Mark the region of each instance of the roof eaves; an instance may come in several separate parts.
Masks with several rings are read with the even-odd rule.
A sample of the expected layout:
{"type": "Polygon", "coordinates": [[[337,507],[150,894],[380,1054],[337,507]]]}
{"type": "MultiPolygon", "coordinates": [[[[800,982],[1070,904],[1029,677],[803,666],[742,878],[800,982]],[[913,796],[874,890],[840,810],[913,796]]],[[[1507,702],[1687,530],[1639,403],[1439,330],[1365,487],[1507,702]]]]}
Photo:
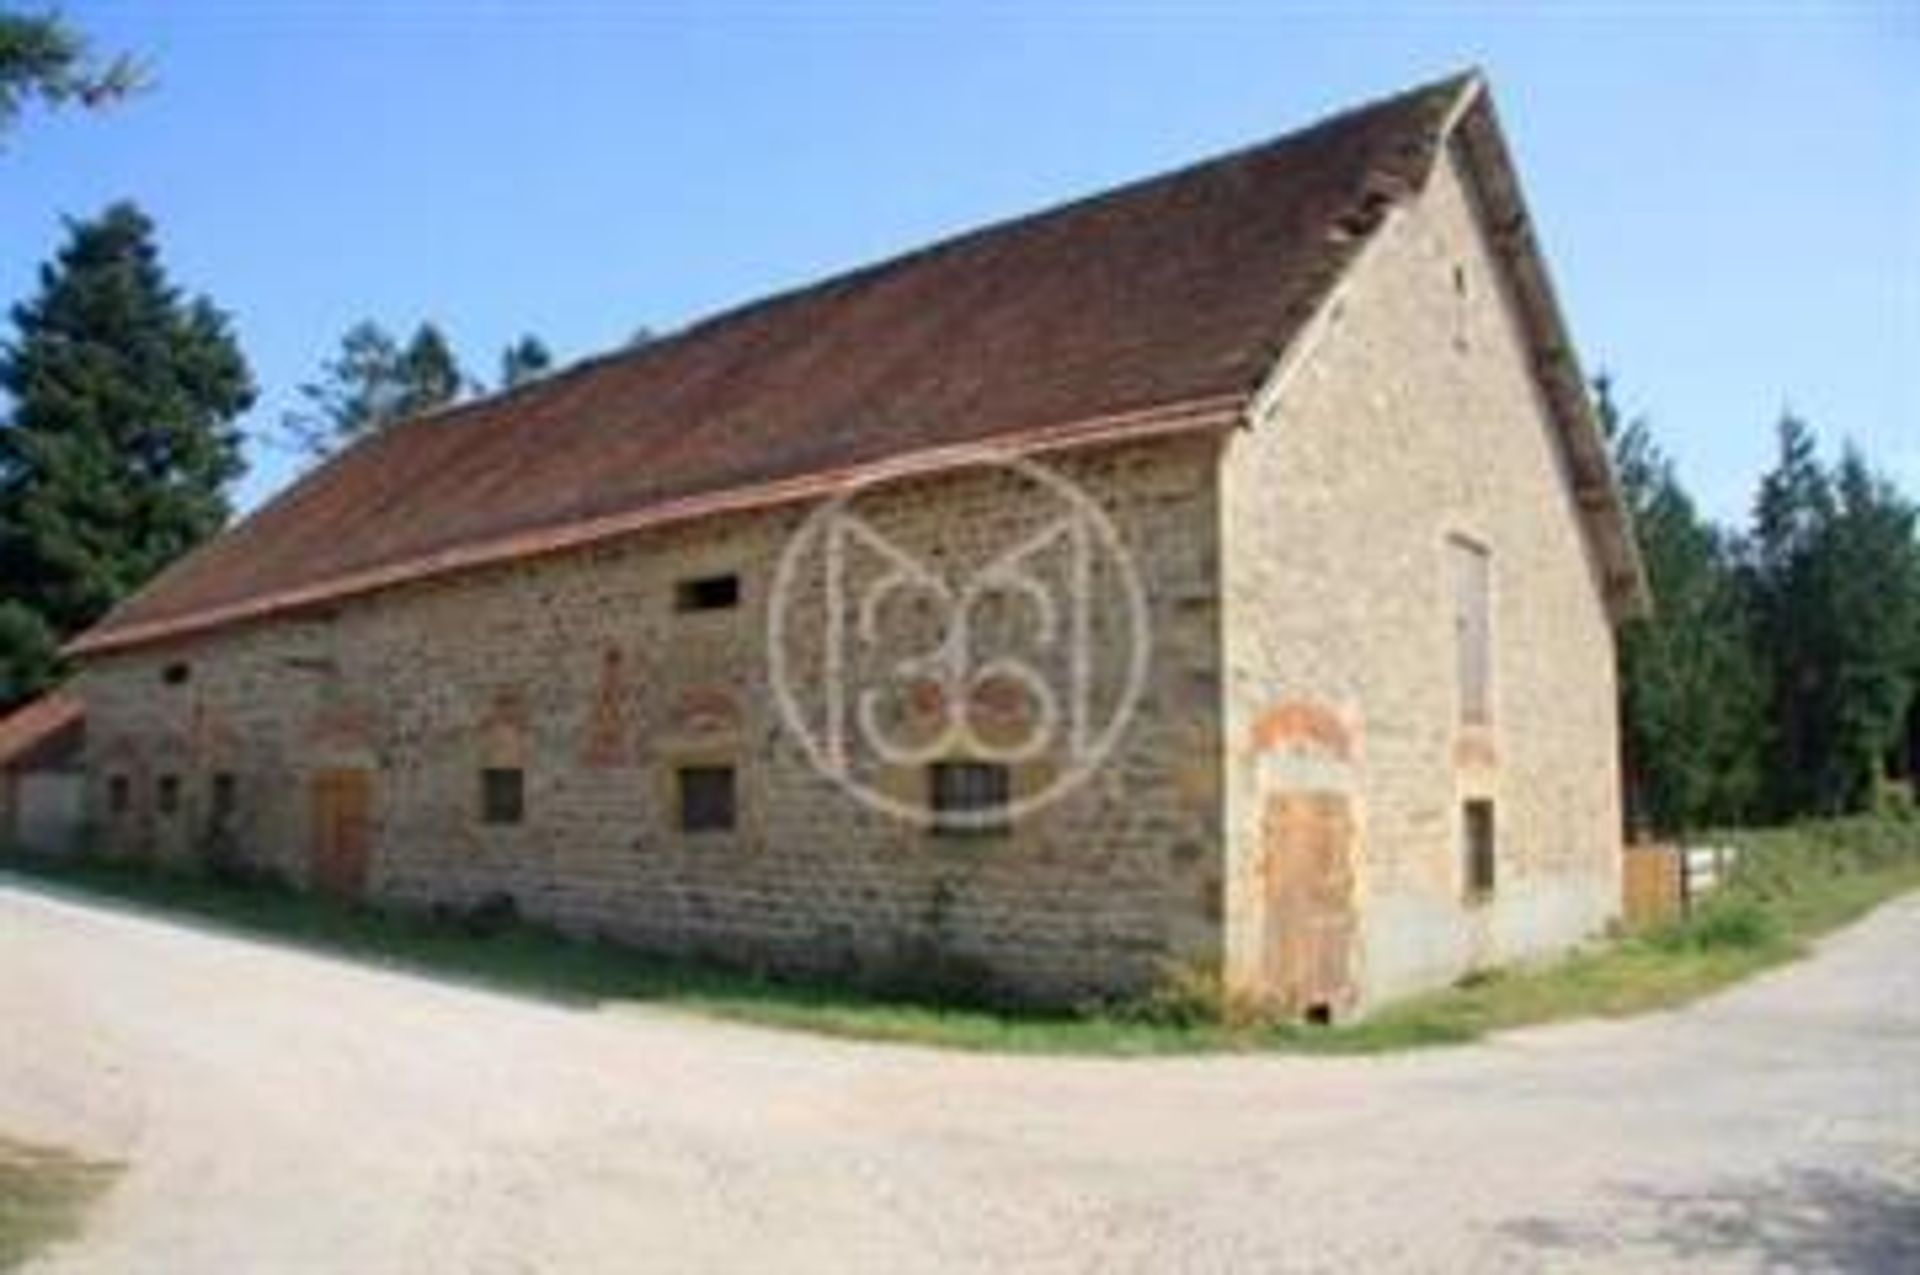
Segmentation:
{"type": "Polygon", "coordinates": [[[244,602],[144,623],[115,626],[97,625],[68,642],[61,650],[67,657],[96,657],[271,618],[444,575],[567,551],[659,528],[717,516],[745,513],[830,495],[851,486],[937,474],[1009,456],[1028,457],[1228,428],[1244,421],[1248,396],[1236,394],[1170,404],[1000,436],[980,443],[926,448],[866,463],[747,486],[707,492],[622,513],[498,538],[248,599],[244,602]]]}

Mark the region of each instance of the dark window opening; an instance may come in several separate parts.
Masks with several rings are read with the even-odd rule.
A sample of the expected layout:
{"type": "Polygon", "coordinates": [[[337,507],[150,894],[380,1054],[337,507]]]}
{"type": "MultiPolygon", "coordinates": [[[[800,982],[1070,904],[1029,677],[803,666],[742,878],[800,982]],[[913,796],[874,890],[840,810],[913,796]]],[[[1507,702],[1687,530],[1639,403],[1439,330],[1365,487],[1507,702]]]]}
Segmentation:
{"type": "Polygon", "coordinates": [[[689,832],[730,830],[735,827],[737,814],[735,771],[731,766],[686,766],[677,771],[679,815],[679,827],[689,832]]]}
{"type": "Polygon", "coordinates": [[[521,823],[524,815],[524,776],[522,770],[515,768],[486,768],[481,771],[481,801],[483,822],[488,824],[509,825],[521,823]]]}
{"type": "Polygon", "coordinates": [[[169,774],[160,776],[157,784],[156,799],[157,811],[162,815],[172,815],[177,813],[180,804],[181,784],[178,775],[169,774]]]}
{"type": "Polygon", "coordinates": [[[689,612],[728,609],[738,606],[740,594],[740,582],[737,574],[727,574],[683,580],[676,585],[676,611],[689,612]]]}
{"type": "Polygon", "coordinates": [[[232,818],[237,809],[238,795],[236,776],[230,772],[216,772],[211,781],[211,816],[216,823],[223,823],[232,818]]]}
{"type": "Polygon", "coordinates": [[[121,774],[111,775],[108,781],[108,804],[110,812],[117,815],[127,813],[131,804],[131,784],[128,776],[121,774]]]}
{"type": "Polygon", "coordinates": [[[1492,897],[1496,882],[1496,844],[1494,803],[1488,800],[1468,800],[1463,807],[1463,832],[1465,856],[1466,894],[1471,901],[1492,897]]]}
{"type": "Polygon", "coordinates": [[[162,671],[162,681],[168,685],[180,685],[186,683],[190,677],[190,666],[182,661],[166,665],[162,671]]]}
{"type": "Polygon", "coordinates": [[[1004,764],[964,761],[934,763],[929,769],[929,805],[936,828],[945,831],[992,831],[1004,828],[1011,799],[1011,770],[1004,764]]]}

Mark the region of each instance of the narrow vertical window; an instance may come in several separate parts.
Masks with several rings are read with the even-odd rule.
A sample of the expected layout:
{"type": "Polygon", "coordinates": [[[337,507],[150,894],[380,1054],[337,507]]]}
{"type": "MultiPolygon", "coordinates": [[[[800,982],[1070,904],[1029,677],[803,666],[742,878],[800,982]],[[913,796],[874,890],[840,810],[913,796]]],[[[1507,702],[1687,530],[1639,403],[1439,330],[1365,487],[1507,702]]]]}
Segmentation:
{"type": "Polygon", "coordinates": [[[1455,632],[1458,721],[1461,726],[1487,726],[1492,719],[1491,565],[1486,548],[1458,537],[1448,541],[1455,632]]]}
{"type": "Polygon", "coordinates": [[[1489,800],[1475,799],[1464,802],[1462,831],[1465,892],[1469,901],[1480,901],[1492,897],[1496,884],[1496,835],[1494,803],[1489,800]]]}
{"type": "Polygon", "coordinates": [[[156,792],[156,807],[159,814],[169,816],[177,813],[180,805],[181,785],[179,775],[166,774],[159,777],[156,792]]]}
{"type": "Polygon", "coordinates": [[[223,825],[230,821],[237,811],[238,799],[237,781],[234,773],[223,771],[214,774],[211,783],[210,796],[211,818],[216,825],[223,825]]]}
{"type": "Polygon", "coordinates": [[[113,774],[108,781],[108,806],[111,814],[120,815],[127,813],[131,805],[131,785],[129,777],[124,774],[113,774]]]}

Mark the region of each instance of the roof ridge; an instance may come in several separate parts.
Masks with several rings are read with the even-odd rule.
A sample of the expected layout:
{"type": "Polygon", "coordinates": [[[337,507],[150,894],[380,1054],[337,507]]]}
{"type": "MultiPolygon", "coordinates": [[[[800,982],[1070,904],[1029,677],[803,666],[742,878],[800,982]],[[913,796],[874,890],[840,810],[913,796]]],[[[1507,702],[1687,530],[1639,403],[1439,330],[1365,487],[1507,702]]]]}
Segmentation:
{"type": "Polygon", "coordinates": [[[1422,97],[1448,98],[1452,105],[1438,129],[1450,127],[1456,108],[1469,104],[1463,94],[1484,84],[1484,76],[1477,66],[1326,114],[1305,125],[1196,160],[942,236],[873,261],[819,277],[711,311],[666,334],[637,347],[612,349],[582,362],[597,365],[642,358],[726,324],[762,311],[871,280],[1010,230],[1058,218],[1163,185],[1170,186],[1210,169],[1285,148],[1299,146],[1377,112],[1390,112],[1422,97]]]}

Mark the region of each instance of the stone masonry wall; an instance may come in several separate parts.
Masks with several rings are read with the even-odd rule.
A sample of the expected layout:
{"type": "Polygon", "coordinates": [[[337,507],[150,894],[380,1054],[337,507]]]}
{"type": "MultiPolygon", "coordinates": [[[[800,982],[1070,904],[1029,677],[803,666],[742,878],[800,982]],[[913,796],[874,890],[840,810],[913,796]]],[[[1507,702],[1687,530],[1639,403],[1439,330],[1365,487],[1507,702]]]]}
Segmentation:
{"type": "MultiPolygon", "coordinates": [[[[306,881],[316,773],[341,766],[373,774],[371,895],[379,899],[467,904],[504,891],[524,913],[652,949],[840,973],[881,971],[916,948],[986,965],[1011,988],[1052,1000],[1139,989],[1167,958],[1214,955],[1220,947],[1220,782],[1215,440],[1132,445],[1049,463],[1096,498],[1111,517],[1145,581],[1155,642],[1140,706],[1114,754],[1086,784],[1001,834],[933,833],[860,806],[814,772],[774,710],[765,661],[766,603],[779,552],[808,510],[797,507],[698,522],[551,558],[415,584],[305,615],[93,661],[81,678],[89,716],[89,813],[94,836],[110,849],[180,860],[208,852],[215,774],[234,775],[237,805],[225,834],[242,854],[306,881]],[[735,765],[740,777],[740,824],[733,832],[681,833],[673,814],[674,767],[703,761],[735,765]],[[525,768],[525,821],[506,827],[481,821],[479,770],[487,765],[525,768]],[[742,579],[738,609],[676,613],[677,581],[733,571],[742,579]],[[177,780],[178,809],[159,810],[164,777],[177,780]],[[127,807],[110,809],[114,776],[123,778],[127,807]]],[[[959,559],[1019,532],[1031,509],[986,472],[891,488],[878,517],[914,552],[959,559]]],[[[1096,695],[1118,675],[1098,667],[1096,695]]]]}
{"type": "Polygon", "coordinates": [[[1548,413],[1529,371],[1530,357],[1456,160],[1450,156],[1423,197],[1395,214],[1328,312],[1324,326],[1269,415],[1233,442],[1222,467],[1224,642],[1227,685],[1228,963],[1236,981],[1273,992],[1276,963],[1315,945],[1346,996],[1317,992],[1338,1013],[1445,982],[1478,965],[1551,951],[1599,929],[1618,908],[1619,813],[1613,636],[1548,413]],[[1457,726],[1454,603],[1448,552],[1455,536],[1488,550],[1492,577],[1492,723],[1483,730],[1457,726]],[[1476,796],[1494,801],[1498,881],[1490,899],[1467,900],[1461,803],[1476,796]],[[1327,898],[1294,898],[1275,874],[1276,854],[1337,857],[1348,844],[1352,862],[1326,870],[1323,894],[1351,901],[1350,932],[1327,898]],[[1317,916],[1315,934],[1287,934],[1285,917],[1317,916]]]}

